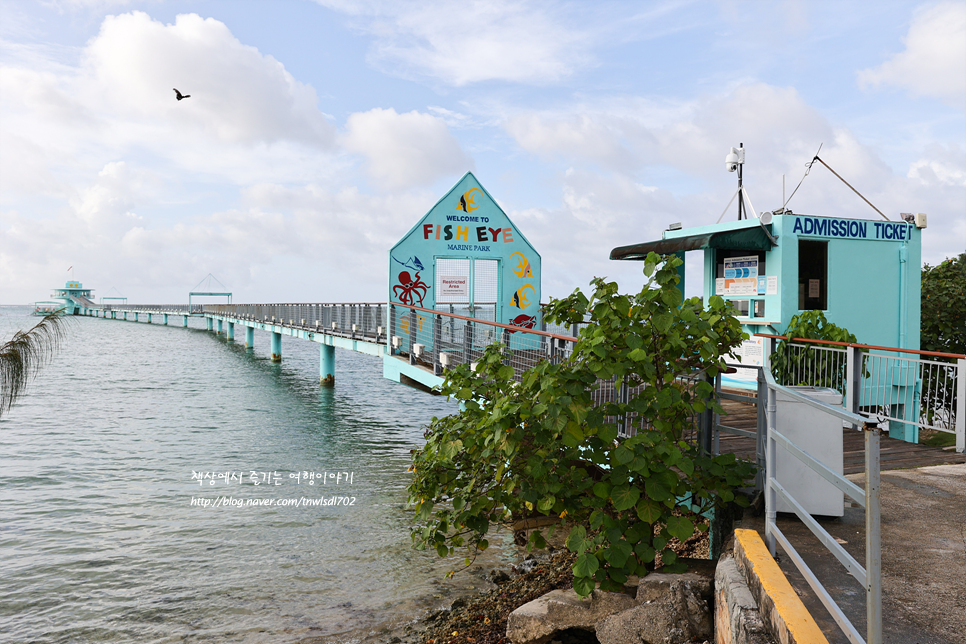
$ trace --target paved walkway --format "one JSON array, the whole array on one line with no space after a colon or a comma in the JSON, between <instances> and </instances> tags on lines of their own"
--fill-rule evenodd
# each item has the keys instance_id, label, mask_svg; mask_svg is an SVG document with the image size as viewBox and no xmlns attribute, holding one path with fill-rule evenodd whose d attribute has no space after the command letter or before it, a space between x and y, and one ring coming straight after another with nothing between
<instances>
[{"instance_id":1,"label":"paved walkway","mask_svg":"<svg viewBox=\"0 0 966 644\"><path fill-rule=\"evenodd\" d=\"M966 463L881 472L883 590L883 615L885 642L889 644L966 644ZM865 634L865 593L858 584L795 516L781 514L778 520L779 527L788 537L861 633ZM843 518L819 520L822 525L860 562L864 564L864 510L859 507L846 507ZM786 555L782 556L780 547L779 564L832 644L848 642ZM749 512L738 527L757 529L763 536L764 517L752 517ZM848 477L860 486L864 484L864 474L855 474Z\"/></svg>"}]
</instances>

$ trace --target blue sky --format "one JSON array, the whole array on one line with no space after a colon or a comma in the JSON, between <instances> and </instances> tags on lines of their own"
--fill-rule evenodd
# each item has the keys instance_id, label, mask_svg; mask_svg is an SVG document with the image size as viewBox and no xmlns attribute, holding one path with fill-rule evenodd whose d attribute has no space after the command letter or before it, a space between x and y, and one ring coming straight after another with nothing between
<instances>
[{"instance_id":1,"label":"blue sky","mask_svg":"<svg viewBox=\"0 0 966 644\"><path fill-rule=\"evenodd\" d=\"M614 246L657 238L670 221L699 226L717 220L736 186L722 162L731 145L746 144L745 184L758 211L781 207L783 174L790 193L821 143L822 157L893 220L902 212L928 212L922 257L931 264L966 250L966 3L858 2L358 2L324 0L317 2L0 2L0 304L41 300L67 277L67 267L99 296L115 289L136 302L178 302L210 272L235 293L235 301L375 301L386 299L387 251L465 171L472 170L543 256L544 295L561 296L603 274L634 290L641 284L640 265L607 260ZM789 205L795 212L874 219L879 216L821 167L814 169ZM171 87L193 96L178 103Z\"/></svg>"}]
</instances>

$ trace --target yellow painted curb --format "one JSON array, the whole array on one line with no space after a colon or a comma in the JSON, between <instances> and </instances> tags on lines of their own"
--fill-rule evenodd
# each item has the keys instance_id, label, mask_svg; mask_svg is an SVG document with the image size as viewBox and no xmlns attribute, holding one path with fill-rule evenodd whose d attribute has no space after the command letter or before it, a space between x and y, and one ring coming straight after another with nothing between
<instances>
[{"instance_id":1,"label":"yellow painted curb","mask_svg":"<svg viewBox=\"0 0 966 644\"><path fill-rule=\"evenodd\" d=\"M781 624L773 624L780 630L785 630L790 637L786 644L828 644L828 641L770 554L759 534L755 530L737 529L735 533L736 545L736 558L740 561L742 557L749 569L747 572L758 580L763 597L758 597L760 608L766 621L780 620ZM764 597L768 598L773 607L765 607ZM779 632L779 639L786 643L784 633ZM772 615L765 615L765 609Z\"/></svg>"}]
</instances>

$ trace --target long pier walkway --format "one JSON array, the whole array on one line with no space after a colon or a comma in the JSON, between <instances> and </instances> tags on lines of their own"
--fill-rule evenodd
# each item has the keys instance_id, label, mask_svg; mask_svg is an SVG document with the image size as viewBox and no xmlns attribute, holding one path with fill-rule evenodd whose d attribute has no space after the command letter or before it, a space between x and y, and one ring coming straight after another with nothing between
<instances>
[{"instance_id":1,"label":"long pier walkway","mask_svg":"<svg viewBox=\"0 0 966 644\"><path fill-rule=\"evenodd\" d=\"M236 335L244 330L246 348L254 347L256 329L270 334L271 360L282 361L281 337L285 335L320 343L320 384L331 387L335 380L335 347L383 358L384 377L427 391L443 383L443 369L474 362L489 344L502 341L514 352L508 362L519 376L542 359L562 359L571 353L576 338L558 329L537 330L517 327L442 311L395 303L243 304L193 305L97 305L89 301L75 302L79 315L109 319L168 324L173 320L187 328L189 317L203 318L209 331L224 335L228 341L236 341ZM391 335L388 329L402 329L402 335Z\"/></svg>"}]
</instances>

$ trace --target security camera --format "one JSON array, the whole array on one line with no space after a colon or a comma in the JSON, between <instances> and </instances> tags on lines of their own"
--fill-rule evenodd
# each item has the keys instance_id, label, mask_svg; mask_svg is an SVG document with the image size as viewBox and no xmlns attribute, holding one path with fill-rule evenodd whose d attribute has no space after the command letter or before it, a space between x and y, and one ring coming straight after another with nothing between
<instances>
[{"instance_id":1,"label":"security camera","mask_svg":"<svg viewBox=\"0 0 966 644\"><path fill-rule=\"evenodd\" d=\"M745 160L744 156L744 148L737 148L731 147L731 152L727 155L725 160L726 164L726 169L730 172L736 171L738 165L743 164Z\"/></svg>"}]
</instances>

